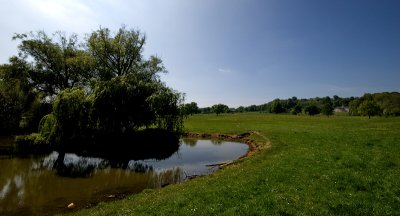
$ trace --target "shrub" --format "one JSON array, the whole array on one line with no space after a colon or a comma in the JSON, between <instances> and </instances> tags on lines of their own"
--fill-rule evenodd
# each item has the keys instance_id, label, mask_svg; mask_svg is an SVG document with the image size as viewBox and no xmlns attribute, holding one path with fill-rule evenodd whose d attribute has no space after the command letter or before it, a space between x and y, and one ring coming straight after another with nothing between
<instances>
[{"instance_id":1,"label":"shrub","mask_svg":"<svg viewBox=\"0 0 400 216\"><path fill-rule=\"evenodd\" d=\"M41 153L48 152L50 149L51 145L47 142L45 140L39 133L31 133L33 134L26 135L22 135L16 136L14 146L14 152L17 154L22 154Z\"/></svg>"}]
</instances>

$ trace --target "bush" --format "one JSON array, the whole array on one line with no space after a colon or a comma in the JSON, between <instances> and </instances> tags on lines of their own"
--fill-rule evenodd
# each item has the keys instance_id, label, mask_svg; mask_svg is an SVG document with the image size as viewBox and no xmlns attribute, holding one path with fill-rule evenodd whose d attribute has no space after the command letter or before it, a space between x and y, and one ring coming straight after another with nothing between
<instances>
[{"instance_id":1,"label":"bush","mask_svg":"<svg viewBox=\"0 0 400 216\"><path fill-rule=\"evenodd\" d=\"M51 148L51 145L47 142L45 140L39 133L31 133L33 134L16 136L14 146L14 153L19 154L44 153L49 152Z\"/></svg>"}]
</instances>

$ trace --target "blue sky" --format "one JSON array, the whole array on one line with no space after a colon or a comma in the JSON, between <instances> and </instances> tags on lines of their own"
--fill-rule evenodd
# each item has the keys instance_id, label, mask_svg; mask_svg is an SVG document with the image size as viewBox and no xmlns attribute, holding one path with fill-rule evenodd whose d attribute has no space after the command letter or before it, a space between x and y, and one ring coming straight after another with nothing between
<instances>
[{"instance_id":1,"label":"blue sky","mask_svg":"<svg viewBox=\"0 0 400 216\"><path fill-rule=\"evenodd\" d=\"M0 63L6 63L9 57L17 53L16 42L11 41L12 34L40 30L44 30L49 33L59 30L77 33L83 35L97 29L101 26L116 30L123 24L130 28L137 28L146 34L145 56L155 54L162 58L169 73L161 77L171 87L186 94L186 102L196 101L200 107L221 103L234 107L242 105L261 104L277 98L286 98L294 96L301 98L332 96L360 96L365 92L400 91L400 1L396 0L340 0L334 1L320 0L157 0L136 1L110 0L85 1L81 0L16 0L10 1L0 0L1 5L0 34Z\"/></svg>"}]
</instances>

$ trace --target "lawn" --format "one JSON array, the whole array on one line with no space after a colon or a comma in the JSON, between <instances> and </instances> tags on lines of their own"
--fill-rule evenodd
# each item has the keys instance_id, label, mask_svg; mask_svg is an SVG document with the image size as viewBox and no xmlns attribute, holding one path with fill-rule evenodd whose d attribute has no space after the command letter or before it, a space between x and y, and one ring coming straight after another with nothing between
<instances>
[{"instance_id":1,"label":"lawn","mask_svg":"<svg viewBox=\"0 0 400 216\"><path fill-rule=\"evenodd\" d=\"M146 190L141 193L116 202L102 203L95 208L74 212L79 215L236 215L400 215L400 118L366 117L331 116L332 117L319 116L315 117L250 113L243 114L209 115L196 115L188 118L185 123L186 132L199 133L237 134L247 132L255 132L250 137L258 143L259 150L249 157L236 162L211 175L194 179L177 185L173 185L160 189Z\"/></svg>"}]
</instances>

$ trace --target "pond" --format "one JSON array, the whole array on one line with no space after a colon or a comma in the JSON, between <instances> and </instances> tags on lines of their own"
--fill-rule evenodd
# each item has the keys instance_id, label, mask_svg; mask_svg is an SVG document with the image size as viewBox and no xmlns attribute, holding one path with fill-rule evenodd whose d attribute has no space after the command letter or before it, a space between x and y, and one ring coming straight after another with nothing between
<instances>
[{"instance_id":1,"label":"pond","mask_svg":"<svg viewBox=\"0 0 400 216\"><path fill-rule=\"evenodd\" d=\"M182 139L178 150L168 158L161 160L152 159L138 160L112 160L93 157L84 157L71 153L66 153L63 158L63 167L56 166L59 153L55 152L39 157L12 157L5 155L0 156L0 215L49 215L71 211L66 207L73 202L77 208L91 207L101 201L120 199L128 194L138 193L147 188L156 188L183 181L194 176L205 175L213 172L219 167L212 165L234 161L248 152L248 146L241 143L209 140ZM0 142L0 146L10 143L10 139L2 138Z\"/></svg>"}]
</instances>

